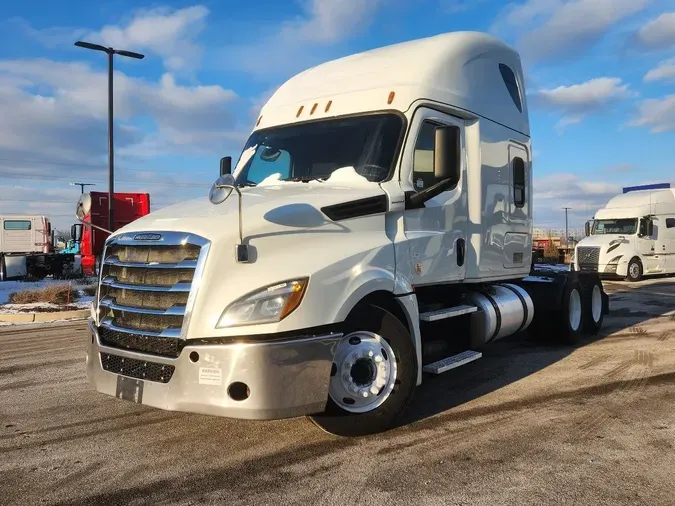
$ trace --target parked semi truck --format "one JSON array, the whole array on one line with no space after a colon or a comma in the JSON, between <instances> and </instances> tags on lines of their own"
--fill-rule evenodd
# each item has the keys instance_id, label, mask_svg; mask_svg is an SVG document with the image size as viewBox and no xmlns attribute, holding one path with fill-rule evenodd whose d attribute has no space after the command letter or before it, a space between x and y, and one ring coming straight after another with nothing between
<instances>
[{"instance_id":1,"label":"parked semi truck","mask_svg":"<svg viewBox=\"0 0 675 506\"><path fill-rule=\"evenodd\" d=\"M586 223L586 237L579 242L575 249L574 265L576 270L597 273L604 277L618 277L635 282L651 275L675 274L675 189L670 188L670 183L652 185L644 185L624 188L623 193L614 197L602 208L595 213L594 219Z\"/></svg>"},{"instance_id":2,"label":"parked semi truck","mask_svg":"<svg viewBox=\"0 0 675 506\"><path fill-rule=\"evenodd\" d=\"M6 214L0 216L0 281L15 279L22 279L26 277L41 279L49 275L60 277L66 276L78 269L75 256L71 254L60 254L56 251L54 234L49 217L42 215L20 214Z\"/></svg>"},{"instance_id":3,"label":"parked semi truck","mask_svg":"<svg viewBox=\"0 0 675 506\"><path fill-rule=\"evenodd\" d=\"M108 201L108 192L92 192L82 194L79 202L85 202L89 211L82 219L83 223L74 224L71 228L71 235L76 243L69 245L73 252L77 252L81 257L82 272L89 277L98 274L99 264L105 241L109 234L106 230L111 230L109 226ZM111 231L117 230L150 212L150 195L146 193L123 193L115 192L114 197L114 226Z\"/></svg>"},{"instance_id":4,"label":"parked semi truck","mask_svg":"<svg viewBox=\"0 0 675 506\"><path fill-rule=\"evenodd\" d=\"M148 214L112 234L105 243L98 293L92 306L86 368L89 381L99 392L157 408L248 419L273 419L309 415L318 426L335 435L354 436L383 431L398 423L426 374L436 375L481 359L483 347L501 338L527 330L568 343L598 331L610 306L597 272L539 271L532 266L532 150L524 81L519 54L498 39L476 32L454 32L381 48L318 65L287 80L265 104L233 170L230 158L221 159L221 174L205 198L188 201ZM80 217L89 210L80 204Z\"/></svg>"}]
</instances>

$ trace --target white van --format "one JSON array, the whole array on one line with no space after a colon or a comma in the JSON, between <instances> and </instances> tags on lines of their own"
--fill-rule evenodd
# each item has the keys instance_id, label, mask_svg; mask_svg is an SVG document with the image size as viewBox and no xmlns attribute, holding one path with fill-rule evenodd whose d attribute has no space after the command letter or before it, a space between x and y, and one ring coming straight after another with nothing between
<instances>
[{"instance_id":1,"label":"white van","mask_svg":"<svg viewBox=\"0 0 675 506\"><path fill-rule=\"evenodd\" d=\"M644 186L624 189L624 193L613 198L595 214L594 219L586 224L586 237L575 247L574 264L575 269L581 271L593 271L605 276L620 277L632 281L638 281L647 275L675 273L675 189L668 188L650 189Z\"/></svg>"}]
</instances>

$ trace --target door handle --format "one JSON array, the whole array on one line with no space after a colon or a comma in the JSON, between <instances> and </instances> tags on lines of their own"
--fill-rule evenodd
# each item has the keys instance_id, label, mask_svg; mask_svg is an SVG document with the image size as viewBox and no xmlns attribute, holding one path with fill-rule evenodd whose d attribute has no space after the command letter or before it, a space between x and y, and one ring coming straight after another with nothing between
<instances>
[{"instance_id":1,"label":"door handle","mask_svg":"<svg viewBox=\"0 0 675 506\"><path fill-rule=\"evenodd\" d=\"M462 237L457 240L457 252L456 257L458 266L462 266L464 264L465 250L465 241Z\"/></svg>"}]
</instances>

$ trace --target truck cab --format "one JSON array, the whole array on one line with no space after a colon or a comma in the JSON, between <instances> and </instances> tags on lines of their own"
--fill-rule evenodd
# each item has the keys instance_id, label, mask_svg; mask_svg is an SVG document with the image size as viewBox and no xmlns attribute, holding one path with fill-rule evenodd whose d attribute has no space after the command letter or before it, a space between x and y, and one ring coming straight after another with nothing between
<instances>
[{"instance_id":1,"label":"truck cab","mask_svg":"<svg viewBox=\"0 0 675 506\"><path fill-rule=\"evenodd\" d=\"M87 365L88 378L99 392L160 408L250 419L269 419L308 415L325 431L343 435L367 434L390 428L406 409L424 373L437 374L479 360L482 346L542 322L553 322L558 333L574 340L585 331L598 332L608 303L597 276L566 273L538 275L532 271L532 155L527 105L520 56L502 41L480 32L455 32L386 47L321 64L289 79L265 104L235 166L224 158L220 175L206 197L160 209L125 226L107 238L102 260L99 289L92 308Z\"/></svg>"},{"instance_id":2,"label":"truck cab","mask_svg":"<svg viewBox=\"0 0 675 506\"><path fill-rule=\"evenodd\" d=\"M598 210L593 219L586 224L586 237L579 242L575 249L574 265L576 269L586 272L596 272L605 277L617 277L637 282L649 275L675 273L675 190L668 187L652 189L652 185L629 188L626 192L611 199L604 208Z\"/></svg>"}]
</instances>

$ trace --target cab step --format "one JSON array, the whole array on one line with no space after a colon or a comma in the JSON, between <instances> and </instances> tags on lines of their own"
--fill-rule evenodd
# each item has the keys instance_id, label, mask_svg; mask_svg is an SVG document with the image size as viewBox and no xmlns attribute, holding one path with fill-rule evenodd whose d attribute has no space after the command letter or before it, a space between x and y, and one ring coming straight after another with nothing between
<instances>
[{"instance_id":1,"label":"cab step","mask_svg":"<svg viewBox=\"0 0 675 506\"><path fill-rule=\"evenodd\" d=\"M482 358L482 353L476 351L468 350L461 353L448 357L436 362L429 364L423 366L423 371L432 374L441 374L449 370L462 366L479 359Z\"/></svg>"},{"instance_id":2,"label":"cab step","mask_svg":"<svg viewBox=\"0 0 675 506\"><path fill-rule=\"evenodd\" d=\"M426 312L420 314L420 320L428 322L432 322L455 317L476 312L478 311L478 307L471 305L460 305Z\"/></svg>"}]
</instances>

